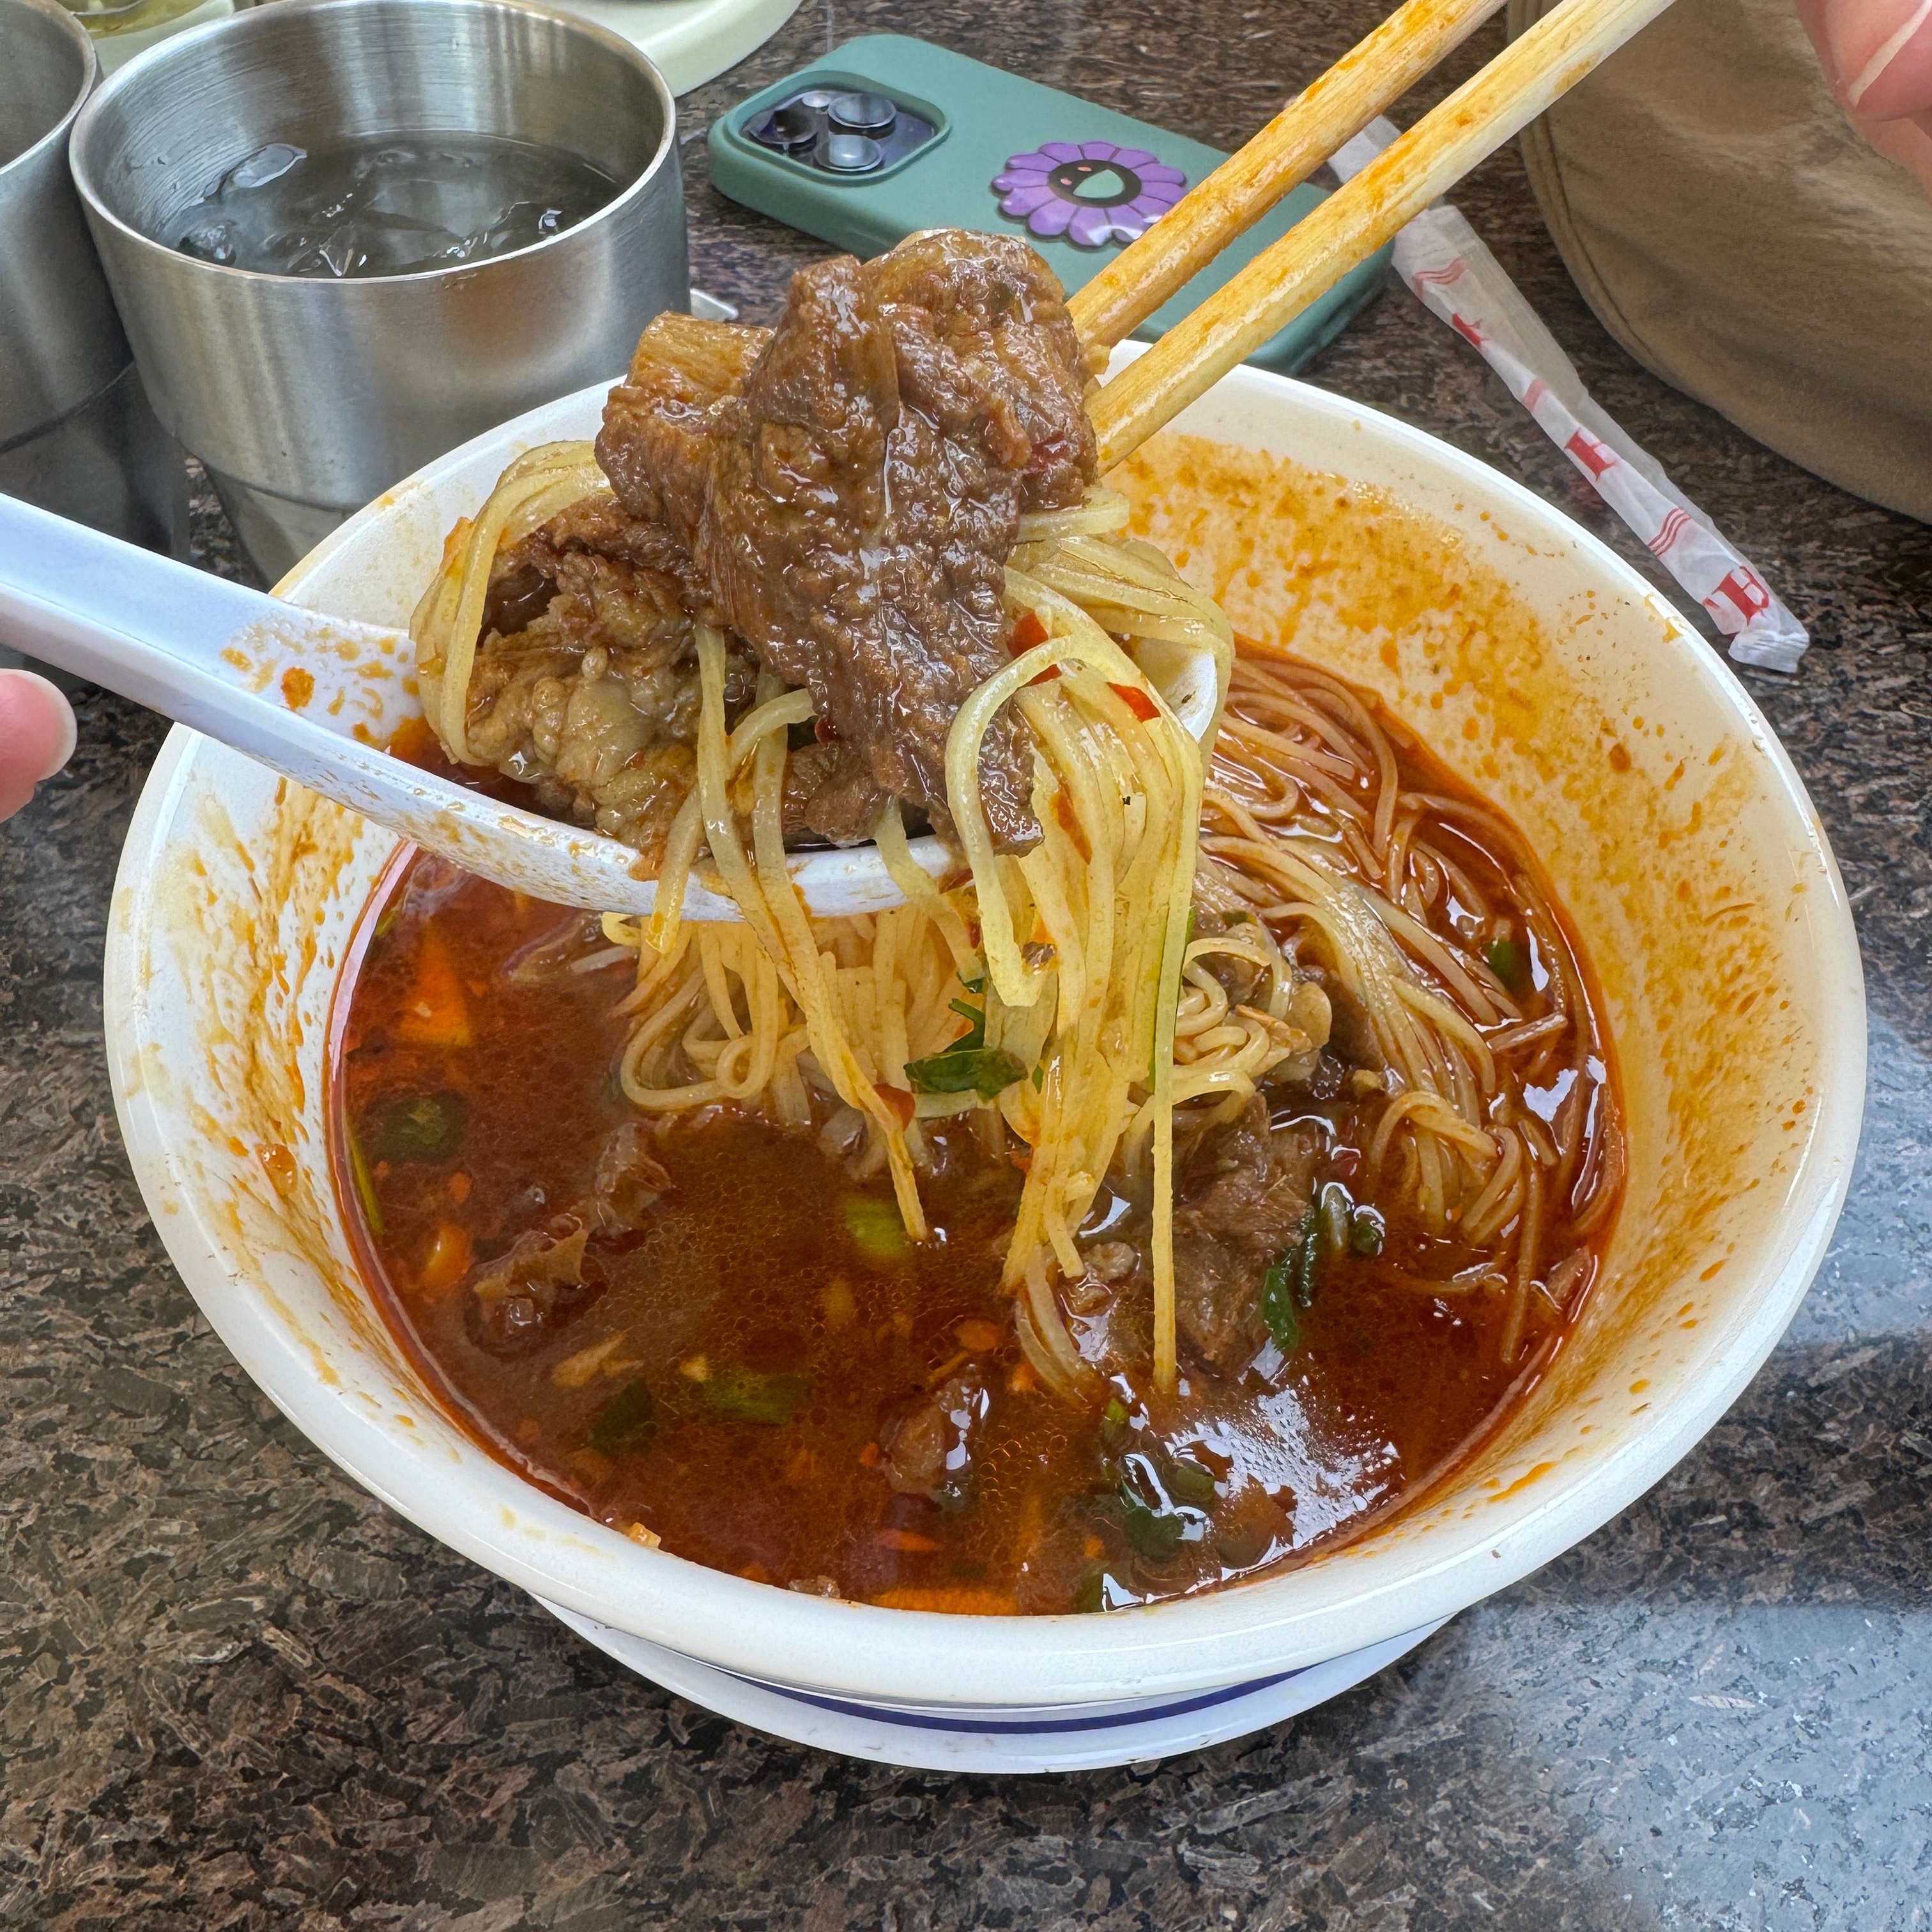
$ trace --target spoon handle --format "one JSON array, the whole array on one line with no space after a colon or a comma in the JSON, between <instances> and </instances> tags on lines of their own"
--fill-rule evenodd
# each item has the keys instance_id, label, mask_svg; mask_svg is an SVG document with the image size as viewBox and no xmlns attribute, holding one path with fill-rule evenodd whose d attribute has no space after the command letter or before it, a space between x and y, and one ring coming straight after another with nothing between
<instances>
[{"instance_id":1,"label":"spoon handle","mask_svg":"<svg viewBox=\"0 0 1932 1932\"><path fill-rule=\"evenodd\" d=\"M323 616L144 550L10 497L0 496L0 632L14 646L286 769L271 747L295 715L334 734L380 745L418 710L410 640L401 633Z\"/></svg>"},{"instance_id":2,"label":"spoon handle","mask_svg":"<svg viewBox=\"0 0 1932 1932\"><path fill-rule=\"evenodd\" d=\"M421 716L410 638L400 632L328 617L171 561L0 495L0 640L160 712L470 868L538 899L602 910L649 912L656 891L634 852L616 841L465 788L392 756L383 748L406 718ZM799 854L791 870L810 910L823 914L880 910L902 902L873 847ZM734 920L737 908L693 880L686 890L686 916ZM939 841L925 838L912 846L914 860L938 876L952 862Z\"/></svg>"}]
</instances>

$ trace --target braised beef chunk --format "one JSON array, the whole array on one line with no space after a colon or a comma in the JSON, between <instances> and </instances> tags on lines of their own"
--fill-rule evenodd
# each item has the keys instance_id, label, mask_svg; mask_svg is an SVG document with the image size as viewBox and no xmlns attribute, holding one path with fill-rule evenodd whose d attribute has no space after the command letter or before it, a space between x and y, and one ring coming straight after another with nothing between
<instances>
[{"instance_id":1,"label":"braised beef chunk","mask_svg":"<svg viewBox=\"0 0 1932 1932\"><path fill-rule=\"evenodd\" d=\"M964 1501L970 1475L974 1437L987 1412L989 1396L979 1369L970 1366L886 1425L880 1437L883 1471L895 1492L923 1496L945 1506Z\"/></svg>"},{"instance_id":2,"label":"braised beef chunk","mask_svg":"<svg viewBox=\"0 0 1932 1932\"><path fill-rule=\"evenodd\" d=\"M532 786L543 810L614 836L654 857L692 784L700 692L692 620L704 596L687 539L662 505L649 502L640 513L601 490L499 552L493 563L466 715L471 761ZM656 328L687 331L659 428L668 437L737 381L764 332L715 328L688 317L662 317ZM754 694L756 662L734 640L726 693L728 712L742 709Z\"/></svg>"},{"instance_id":3,"label":"braised beef chunk","mask_svg":"<svg viewBox=\"0 0 1932 1932\"><path fill-rule=\"evenodd\" d=\"M494 572L482 619L482 635L514 636L545 614L557 591L553 575L547 574L533 562L506 558Z\"/></svg>"},{"instance_id":4,"label":"braised beef chunk","mask_svg":"<svg viewBox=\"0 0 1932 1932\"><path fill-rule=\"evenodd\" d=\"M500 554L494 563L468 696L466 722L471 760L533 787L544 810L616 836L649 854L657 850L691 784L699 688L683 579L689 561L662 530L634 520L605 494L579 503ZM748 698L756 676L748 657L740 654L737 691Z\"/></svg>"},{"instance_id":5,"label":"braised beef chunk","mask_svg":"<svg viewBox=\"0 0 1932 1932\"><path fill-rule=\"evenodd\" d=\"M736 391L772 336L770 330L709 322L668 311L652 321L640 340L627 376L610 394L596 454L619 502L640 523L664 530L688 560L712 482L712 408Z\"/></svg>"},{"instance_id":6,"label":"braised beef chunk","mask_svg":"<svg viewBox=\"0 0 1932 1932\"><path fill-rule=\"evenodd\" d=\"M1258 1096L1230 1127L1207 1136L1195 1150L1180 1179L1174 1240L1178 1330L1196 1359L1220 1376L1238 1373L1267 1339L1259 1303L1265 1270L1300 1235L1312 1198L1313 1171L1320 1144L1312 1127L1271 1128L1265 1104Z\"/></svg>"},{"instance_id":7,"label":"braised beef chunk","mask_svg":"<svg viewBox=\"0 0 1932 1932\"><path fill-rule=\"evenodd\" d=\"M610 1132L599 1152L590 1192L568 1210L518 1234L504 1253L475 1268L466 1283L469 1328L477 1344L494 1354L512 1356L548 1342L606 1288L609 1280L606 1264L652 1223L672 1183L652 1151L650 1132L642 1122L626 1122Z\"/></svg>"},{"instance_id":8,"label":"braised beef chunk","mask_svg":"<svg viewBox=\"0 0 1932 1932\"><path fill-rule=\"evenodd\" d=\"M1000 478L1016 477L1023 510L1076 506L1095 472L1095 443L1082 400L1088 380L1083 353L1057 276L1039 254L1016 238L956 230L922 233L865 266L875 300L894 337L903 400L956 443L969 429ZM996 367L974 366L988 356Z\"/></svg>"},{"instance_id":9,"label":"braised beef chunk","mask_svg":"<svg viewBox=\"0 0 1932 1932\"><path fill-rule=\"evenodd\" d=\"M566 508L533 535L499 553L493 577L514 559L524 556L542 563L544 556L583 551L608 557L655 573L680 587L692 583L688 550L664 518L633 515L613 494L600 492ZM664 597L667 609L674 600Z\"/></svg>"},{"instance_id":10,"label":"braised beef chunk","mask_svg":"<svg viewBox=\"0 0 1932 1932\"><path fill-rule=\"evenodd\" d=\"M1057 280L1037 254L1013 238L948 231L917 236L869 264L842 256L800 272L781 323L767 340L742 341L742 380L716 331L699 335L686 318L662 319L645 333L628 380L612 394L597 452L620 503L634 517L663 525L688 546L704 587L704 614L747 640L764 664L789 684L807 686L842 742L862 753L879 786L946 824L944 748L955 713L969 691L1005 664L1003 574L1022 512L1077 503L1095 466L1080 349ZM1019 722L1004 715L987 734L980 764L981 797L996 842L1018 850L1038 836L1030 808L1032 748Z\"/></svg>"},{"instance_id":11,"label":"braised beef chunk","mask_svg":"<svg viewBox=\"0 0 1932 1932\"><path fill-rule=\"evenodd\" d=\"M788 844L816 838L840 846L862 842L871 838L887 800L862 752L842 742L808 744L790 752L786 766L782 808L782 830Z\"/></svg>"},{"instance_id":12,"label":"braised beef chunk","mask_svg":"<svg viewBox=\"0 0 1932 1932\"><path fill-rule=\"evenodd\" d=\"M631 1121L616 1128L601 1149L595 1172L592 1191L585 1209L607 1232L637 1232L649 1225L662 1197L670 1190L671 1184L666 1170L652 1152L650 1131L642 1121Z\"/></svg>"},{"instance_id":13,"label":"braised beef chunk","mask_svg":"<svg viewBox=\"0 0 1932 1932\"><path fill-rule=\"evenodd\" d=\"M868 265L843 257L801 272L776 332L658 316L608 402L596 452L611 485L502 551L493 564L466 722L472 759L536 787L542 806L656 854L691 783L698 697L691 620L699 616L732 634L729 710L748 702L756 662L812 692L832 741L794 756L785 798L787 836L848 844L868 838L890 795L946 826L944 746L960 702L1005 662L1003 572L1023 511L1077 503L1094 467L1078 345L1056 280L1036 254L1012 238L949 233L920 236ZM981 758L981 796L997 843L1013 850L1032 843L1030 740L1010 714L988 730Z\"/></svg>"},{"instance_id":14,"label":"braised beef chunk","mask_svg":"<svg viewBox=\"0 0 1932 1932\"><path fill-rule=\"evenodd\" d=\"M569 507L537 530L500 550L493 562L481 630L482 648L487 654L492 640L511 640L536 626L542 640L583 648L599 643L616 647L650 650L662 662L669 662L688 650L690 562L687 551L663 524L632 517L610 495L600 493Z\"/></svg>"},{"instance_id":15,"label":"braised beef chunk","mask_svg":"<svg viewBox=\"0 0 1932 1932\"><path fill-rule=\"evenodd\" d=\"M532 786L544 811L615 837L654 858L693 783L700 694L698 669L681 614L669 621L637 587L644 574L620 560L572 553L558 559L546 610L512 636L488 632L479 648L468 692L467 729L471 760ZM728 716L749 704L755 688L756 666L741 649L728 658L725 697Z\"/></svg>"},{"instance_id":16,"label":"braised beef chunk","mask_svg":"<svg viewBox=\"0 0 1932 1932\"><path fill-rule=\"evenodd\" d=\"M589 1228L574 1216L561 1216L544 1227L520 1234L504 1255L477 1269L469 1282L470 1330L478 1346L496 1354L515 1354L550 1340L604 1286L601 1274L586 1261Z\"/></svg>"}]
</instances>

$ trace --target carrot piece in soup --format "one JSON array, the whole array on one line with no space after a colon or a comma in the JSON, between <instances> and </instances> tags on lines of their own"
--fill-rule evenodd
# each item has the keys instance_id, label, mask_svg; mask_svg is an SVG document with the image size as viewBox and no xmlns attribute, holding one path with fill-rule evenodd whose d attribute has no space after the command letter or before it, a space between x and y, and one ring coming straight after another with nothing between
<instances>
[{"instance_id":1,"label":"carrot piece in soup","mask_svg":"<svg viewBox=\"0 0 1932 1932\"><path fill-rule=\"evenodd\" d=\"M420 1292L431 1298L437 1298L455 1286L469 1271L473 1257L472 1239L467 1230L454 1222L445 1222L438 1226L416 1280Z\"/></svg>"},{"instance_id":2,"label":"carrot piece in soup","mask_svg":"<svg viewBox=\"0 0 1932 1932\"><path fill-rule=\"evenodd\" d=\"M466 1048L474 1042L466 998L446 940L434 925L426 926L418 942L414 982L398 1012L395 1037L407 1044L446 1048Z\"/></svg>"}]
</instances>

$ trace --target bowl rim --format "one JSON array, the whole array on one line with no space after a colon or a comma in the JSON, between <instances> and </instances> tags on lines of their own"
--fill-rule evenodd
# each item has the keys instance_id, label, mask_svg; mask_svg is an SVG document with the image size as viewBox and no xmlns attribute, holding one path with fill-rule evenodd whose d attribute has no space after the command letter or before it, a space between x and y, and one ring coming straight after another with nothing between
<instances>
[{"instance_id":1,"label":"bowl rim","mask_svg":"<svg viewBox=\"0 0 1932 1932\"><path fill-rule=\"evenodd\" d=\"M1726 710L1761 761L1762 788L1822 880L1809 927L1823 979L1842 994L1817 1015L1821 1092L1780 1212L1790 1244L1679 1396L1603 1458L1492 1504L1479 1529L1446 1529L1439 1552L1378 1559L1373 1544L1203 1595L1100 1616L973 1617L832 1602L752 1582L631 1544L495 1465L461 1484L432 1480L359 1406L322 1388L310 1359L256 1296L241 1295L171 1173L152 1098L136 1076L132 987L154 872L150 853L198 758L236 757L176 727L143 790L123 850L106 955L105 1016L115 1097L130 1160L164 1244L220 1337L284 1415L356 1480L431 1535L535 1595L746 1677L874 1700L937 1706L1062 1703L1219 1687L1328 1659L1454 1614L1526 1575L1592 1533L1658 1481L1730 1407L1785 1330L1820 1262L1850 1183L1863 1110L1866 1044L1863 980L1854 926L1834 858L1797 773L1740 681L1634 567L1552 504L1451 445L1346 398L1264 370L1244 367L1220 385L1222 400L1258 391L1306 417L1377 436L1424 472L1446 472L1532 540L1565 544L1634 602L1676 624L1690 674ZM488 432L431 464L334 532L278 588L298 597L305 577L412 486L431 486L490 450L538 440L604 391L596 385Z\"/></svg>"},{"instance_id":2,"label":"bowl rim","mask_svg":"<svg viewBox=\"0 0 1932 1932\"><path fill-rule=\"evenodd\" d=\"M331 290L346 282L366 290L470 277L499 264L525 262L574 240L598 224L616 218L653 188L679 144L676 102L661 70L644 49L587 16L530 0L279 0L272 10L254 4L170 38L109 76L74 104L68 159L72 179L88 214L128 244L175 266L182 264L244 283ZM187 254L128 222L112 206L96 178L99 160L91 152L94 130L127 87L165 80L165 66L188 59L203 44L220 35L275 31L273 22L306 14L385 8L468 12L480 8L533 15L576 32L639 70L656 95L662 123L661 138L647 160L608 202L558 233L487 259L392 274L333 278L288 275L215 262Z\"/></svg>"}]
</instances>

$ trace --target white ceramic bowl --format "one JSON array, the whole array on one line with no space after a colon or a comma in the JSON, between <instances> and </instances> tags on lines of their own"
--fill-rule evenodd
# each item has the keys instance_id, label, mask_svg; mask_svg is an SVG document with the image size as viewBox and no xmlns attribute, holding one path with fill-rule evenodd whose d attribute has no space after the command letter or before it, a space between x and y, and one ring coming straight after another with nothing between
<instances>
[{"instance_id":1,"label":"white ceramic bowl","mask_svg":"<svg viewBox=\"0 0 1932 1932\"><path fill-rule=\"evenodd\" d=\"M1860 962L1837 867L1798 778L1747 695L1708 648L1614 554L1538 499L1443 443L1318 390L1243 369L1190 411L1179 427L1220 447L1168 438L1128 472L1157 536L1252 637L1276 635L1370 686L1522 826L1546 862L1600 976L1622 1064L1630 1156L1629 1186L1601 1283L1552 1372L1500 1435L1424 1504L1325 1561L1198 1599L1102 1616L1027 1619L956 1618L837 1604L743 1581L632 1544L526 1485L472 1444L430 1401L363 1294L326 1168L323 1069L330 1005L347 938L394 840L215 745L177 729L155 766L129 835L116 892L106 962L106 1024L120 1120L142 1190L173 1260L214 1328L290 1420L356 1478L429 1533L530 1592L625 1661L691 1696L775 1732L905 1764L1062 1768L1152 1757L1254 1729L1356 1682L1446 1617L1545 1563L1624 1508L1684 1454L1739 1393L1787 1324L1822 1254L1852 1167L1864 1086L1864 1028ZM291 576L284 593L344 617L404 620L454 513L481 496L408 483L355 518ZM592 430L602 394L587 392L504 428L488 472L520 446ZM261 1154L291 1148L297 1178L279 1193Z\"/></svg>"}]
</instances>

